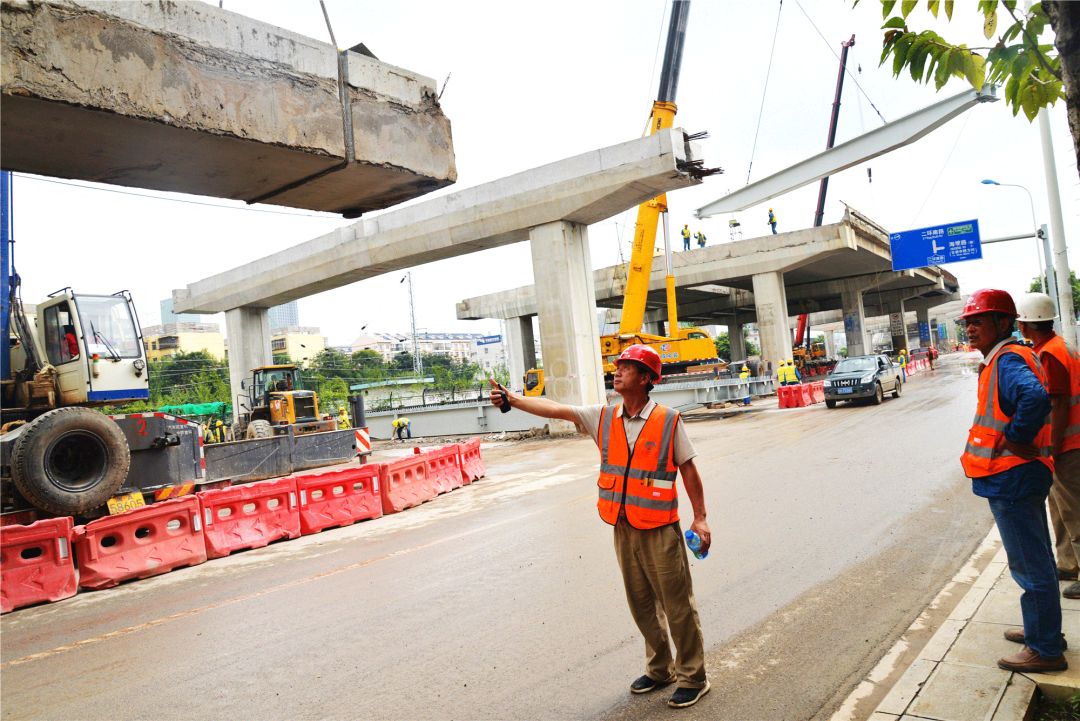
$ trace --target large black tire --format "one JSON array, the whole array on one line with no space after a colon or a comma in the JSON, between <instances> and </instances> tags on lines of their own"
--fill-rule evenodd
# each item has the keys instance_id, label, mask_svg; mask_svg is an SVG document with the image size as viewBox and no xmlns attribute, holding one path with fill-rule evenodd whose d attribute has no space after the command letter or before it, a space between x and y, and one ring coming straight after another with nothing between
<instances>
[{"instance_id":1,"label":"large black tire","mask_svg":"<svg viewBox=\"0 0 1080 721\"><path fill-rule=\"evenodd\" d=\"M77 515L102 506L126 481L130 465L130 451L123 432L113 420L94 410L83 408L60 408L48 412L28 423L14 445L11 458L12 479L19 493L34 506L48 512L63 515Z\"/></svg>"},{"instance_id":2,"label":"large black tire","mask_svg":"<svg viewBox=\"0 0 1080 721\"><path fill-rule=\"evenodd\" d=\"M871 400L874 405L881 405L884 399L884 394L883 389L880 383L876 383L875 394Z\"/></svg>"},{"instance_id":3,"label":"large black tire","mask_svg":"<svg viewBox=\"0 0 1080 721\"><path fill-rule=\"evenodd\" d=\"M832 409L836 407L837 403L837 401L833 400L828 400L828 398L825 402L826 406L828 409Z\"/></svg>"},{"instance_id":4,"label":"large black tire","mask_svg":"<svg viewBox=\"0 0 1080 721\"><path fill-rule=\"evenodd\" d=\"M273 437L273 427L269 421L260 419L251 421L247 428L245 435L246 439L267 438Z\"/></svg>"}]
</instances>

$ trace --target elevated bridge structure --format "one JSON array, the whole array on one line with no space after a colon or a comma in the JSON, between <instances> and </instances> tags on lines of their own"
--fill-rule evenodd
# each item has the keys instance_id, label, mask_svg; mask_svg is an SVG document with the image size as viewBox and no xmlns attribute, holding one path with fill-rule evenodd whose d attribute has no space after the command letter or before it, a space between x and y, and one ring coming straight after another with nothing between
<instances>
[{"instance_id":1,"label":"elevated bridge structure","mask_svg":"<svg viewBox=\"0 0 1080 721\"><path fill-rule=\"evenodd\" d=\"M946 270L936 267L896 272L891 270L891 254L887 231L859 212L849 207L840 223L736 241L673 254L680 320L724 325L731 329L732 358L746 358L741 332L744 323L755 322L760 332L762 360L773 364L792 355L791 318L796 314L837 310L842 311L850 356L870 352L866 331L866 317L915 310L920 321L927 321L929 308L958 298L958 281ZM512 378L516 378L535 363L531 318L536 313L537 291L529 286L464 300L458 304L458 319L500 318L506 321ZM626 274L624 264L593 271L596 304L602 307L621 308ZM650 280L647 320L667 317L663 268L654 270ZM906 335L894 337L894 348L907 347Z\"/></svg>"}]
</instances>

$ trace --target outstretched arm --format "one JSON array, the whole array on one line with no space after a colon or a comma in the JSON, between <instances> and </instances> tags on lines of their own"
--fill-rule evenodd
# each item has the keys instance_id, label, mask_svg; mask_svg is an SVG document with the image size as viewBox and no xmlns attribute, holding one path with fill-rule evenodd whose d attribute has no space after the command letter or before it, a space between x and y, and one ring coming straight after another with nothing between
<instances>
[{"instance_id":1,"label":"outstretched arm","mask_svg":"<svg viewBox=\"0 0 1080 721\"><path fill-rule=\"evenodd\" d=\"M683 484L692 506L694 514L694 519L690 527L702 539L702 552L707 552L711 544L711 533L706 520L706 510L702 483L697 468L692 458L678 467L682 478Z\"/></svg>"},{"instance_id":2,"label":"outstretched arm","mask_svg":"<svg viewBox=\"0 0 1080 721\"><path fill-rule=\"evenodd\" d=\"M503 394L511 407L537 416L576 422L577 417L572 407L567 405L558 403L549 399L538 397L528 397L514 393L497 382L493 379L489 379L491 389L489 398L492 404L497 407L501 407L504 401Z\"/></svg>"}]
</instances>

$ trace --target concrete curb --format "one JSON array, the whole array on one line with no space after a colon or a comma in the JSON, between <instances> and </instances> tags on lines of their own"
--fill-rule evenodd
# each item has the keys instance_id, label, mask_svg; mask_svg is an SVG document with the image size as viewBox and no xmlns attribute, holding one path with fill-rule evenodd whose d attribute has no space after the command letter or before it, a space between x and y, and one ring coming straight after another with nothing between
<instances>
[{"instance_id":1,"label":"concrete curb","mask_svg":"<svg viewBox=\"0 0 1080 721\"><path fill-rule=\"evenodd\" d=\"M1019 602L1020 590L1007 572L1007 560L995 525L962 569L960 570L832 716L833 721L850 721L859 702L869 696L895 670L898 659L909 647L908 636L925 627L930 611L938 607L957 585L971 583L971 587L869 717L869 721L905 721L916 719L935 721L1025 721L1038 692L1062 700L1080 691L1080 650L1074 647L1065 652L1071 669L1055 674L1018 674L998 669L996 659L1015 652L1019 647L1003 638L1004 629L1021 626ZM1080 602L1062 598L1063 629L1067 637L1080 639ZM974 562L990 551L997 551L988 566L979 574Z\"/></svg>"}]
</instances>

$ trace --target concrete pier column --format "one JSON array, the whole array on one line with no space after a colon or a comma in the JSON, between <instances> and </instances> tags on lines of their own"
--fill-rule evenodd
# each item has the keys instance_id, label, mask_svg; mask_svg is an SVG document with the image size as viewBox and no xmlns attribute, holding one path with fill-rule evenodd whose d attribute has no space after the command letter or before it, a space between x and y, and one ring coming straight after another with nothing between
<instances>
[{"instance_id":1,"label":"concrete pier column","mask_svg":"<svg viewBox=\"0 0 1080 721\"><path fill-rule=\"evenodd\" d=\"M743 360L747 358L743 324L738 322L731 322L727 327L728 331L731 357L723 360Z\"/></svg>"},{"instance_id":2,"label":"concrete pier column","mask_svg":"<svg viewBox=\"0 0 1080 721\"><path fill-rule=\"evenodd\" d=\"M907 328L905 314L906 308L903 300L898 300L884 304L883 309L887 314L892 346L894 353L899 353L900 349L908 350L908 345ZM899 328L895 324L895 316L899 313Z\"/></svg>"},{"instance_id":3,"label":"concrete pier column","mask_svg":"<svg viewBox=\"0 0 1080 721\"><path fill-rule=\"evenodd\" d=\"M792 355L792 338L789 326L786 295L783 272L767 272L752 276L756 315L760 339L762 361L766 368L776 369L780 362L784 361Z\"/></svg>"},{"instance_id":4,"label":"concrete pier column","mask_svg":"<svg viewBox=\"0 0 1080 721\"><path fill-rule=\"evenodd\" d=\"M837 358L837 351L835 335L835 331L829 330L824 333L826 354L830 358Z\"/></svg>"},{"instance_id":5,"label":"concrete pier column","mask_svg":"<svg viewBox=\"0 0 1080 721\"><path fill-rule=\"evenodd\" d=\"M530 230L530 238L545 377L546 396L558 402L578 405L600 404L605 401L593 278L586 226L566 221L557 221L534 227ZM553 432L569 430L553 423L550 427Z\"/></svg>"},{"instance_id":6,"label":"concrete pier column","mask_svg":"<svg viewBox=\"0 0 1080 721\"><path fill-rule=\"evenodd\" d=\"M510 377L510 388L517 390L521 390L523 386L523 379L526 371L536 367L535 342L531 316L508 317L505 321L506 343L508 363L508 370Z\"/></svg>"},{"instance_id":7,"label":"concrete pier column","mask_svg":"<svg viewBox=\"0 0 1080 721\"><path fill-rule=\"evenodd\" d=\"M248 404L247 396L250 390L242 387L242 381L250 380L252 368L272 364L271 335L269 325L268 308L242 307L226 311L226 333L229 345L228 354L231 395L233 403L233 417L235 422L241 410L240 403Z\"/></svg>"},{"instance_id":8,"label":"concrete pier column","mask_svg":"<svg viewBox=\"0 0 1080 721\"><path fill-rule=\"evenodd\" d=\"M866 320L862 294L863 290L863 284L851 281L843 281L841 293L841 298L848 357L867 355L870 351L870 345L867 341L865 330Z\"/></svg>"},{"instance_id":9,"label":"concrete pier column","mask_svg":"<svg viewBox=\"0 0 1080 721\"><path fill-rule=\"evenodd\" d=\"M929 306L925 304L920 304L915 306L916 317L917 325L919 329L919 347L937 346L930 320Z\"/></svg>"}]
</instances>

